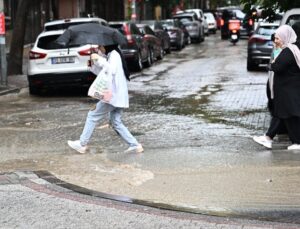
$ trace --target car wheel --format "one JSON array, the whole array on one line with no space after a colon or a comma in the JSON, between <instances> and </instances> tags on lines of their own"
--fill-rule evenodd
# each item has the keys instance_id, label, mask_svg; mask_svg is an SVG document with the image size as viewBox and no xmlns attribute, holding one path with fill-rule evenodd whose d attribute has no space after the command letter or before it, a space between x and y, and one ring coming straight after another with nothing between
<instances>
[{"instance_id":1,"label":"car wheel","mask_svg":"<svg viewBox=\"0 0 300 229\"><path fill-rule=\"evenodd\" d=\"M190 45L192 41L191 42L191 38L192 37L188 36L187 41L187 45Z\"/></svg>"},{"instance_id":2,"label":"car wheel","mask_svg":"<svg viewBox=\"0 0 300 229\"><path fill-rule=\"evenodd\" d=\"M150 67L152 65L153 61L153 53L151 49L149 49L147 59L145 63L144 62L145 67Z\"/></svg>"},{"instance_id":3,"label":"car wheel","mask_svg":"<svg viewBox=\"0 0 300 229\"><path fill-rule=\"evenodd\" d=\"M32 95L40 95L41 94L41 90L38 88L34 86L29 84L29 93Z\"/></svg>"},{"instance_id":4,"label":"car wheel","mask_svg":"<svg viewBox=\"0 0 300 229\"><path fill-rule=\"evenodd\" d=\"M160 51L158 56L157 57L158 60L162 60L164 56L164 51L162 47L160 47Z\"/></svg>"},{"instance_id":5,"label":"car wheel","mask_svg":"<svg viewBox=\"0 0 300 229\"><path fill-rule=\"evenodd\" d=\"M250 71L254 71L257 67L258 66L254 63L248 58L247 61L247 70Z\"/></svg>"},{"instance_id":6,"label":"car wheel","mask_svg":"<svg viewBox=\"0 0 300 229\"><path fill-rule=\"evenodd\" d=\"M227 39L227 36L223 34L221 34L221 39L223 40Z\"/></svg>"},{"instance_id":7,"label":"car wheel","mask_svg":"<svg viewBox=\"0 0 300 229\"><path fill-rule=\"evenodd\" d=\"M165 50L166 52L166 54L170 54L171 52L171 45L169 45L169 47Z\"/></svg>"},{"instance_id":8,"label":"car wheel","mask_svg":"<svg viewBox=\"0 0 300 229\"><path fill-rule=\"evenodd\" d=\"M135 68L137 71L141 71L143 67L141 55L139 52L137 60L135 64Z\"/></svg>"},{"instance_id":9,"label":"car wheel","mask_svg":"<svg viewBox=\"0 0 300 229\"><path fill-rule=\"evenodd\" d=\"M204 33L201 39L201 42L204 42L205 40L205 36Z\"/></svg>"}]
</instances>

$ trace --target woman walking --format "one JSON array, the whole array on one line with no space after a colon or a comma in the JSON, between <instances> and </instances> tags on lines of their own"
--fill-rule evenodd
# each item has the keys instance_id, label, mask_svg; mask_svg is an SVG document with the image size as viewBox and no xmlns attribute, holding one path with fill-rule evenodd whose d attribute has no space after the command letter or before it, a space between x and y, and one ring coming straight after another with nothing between
<instances>
[{"instance_id":1,"label":"woman walking","mask_svg":"<svg viewBox=\"0 0 300 229\"><path fill-rule=\"evenodd\" d=\"M288 135L292 143L292 145L288 147L288 150L300 150L300 41L296 42L297 36L294 30L290 26L286 25L282 25L276 30L275 35L275 42L279 40L283 43L283 49L276 59L271 65L271 70L274 71L274 116L282 120L283 121L288 133Z\"/></svg>"},{"instance_id":2,"label":"woman walking","mask_svg":"<svg viewBox=\"0 0 300 229\"><path fill-rule=\"evenodd\" d=\"M128 108L129 106L128 90L127 85L126 78L129 78L126 65L122 57L121 52L116 45L111 46L99 46L99 55L95 54L91 56L94 63L91 69L97 75L104 67L110 72L112 77L110 84L111 86L110 91L112 91L96 104L95 108L89 111L84 128L79 140L73 141L68 141L69 146L80 153L86 153L91 136L97 124L104 118L108 116L112 127L129 146L129 148L124 152L136 152L138 153L143 152L143 147L123 124L121 118L122 113L124 108ZM103 57L104 53L107 57L107 59Z\"/></svg>"},{"instance_id":3,"label":"woman walking","mask_svg":"<svg viewBox=\"0 0 300 229\"><path fill-rule=\"evenodd\" d=\"M256 142L270 149L272 148L273 139L276 135L281 134L286 134L286 129L283 122L278 118L273 115L273 110L274 104L273 106L274 92L273 87L274 77L274 73L273 71L269 71L269 77L267 83L266 92L268 100L268 108L270 112L271 116L271 119L269 127L267 131L264 135L260 136L254 136L253 139ZM273 51L271 55L271 62L275 61L275 60L282 50L283 46L283 42L279 39L275 39L275 34L273 34L272 37L273 44L274 46Z\"/></svg>"}]
</instances>

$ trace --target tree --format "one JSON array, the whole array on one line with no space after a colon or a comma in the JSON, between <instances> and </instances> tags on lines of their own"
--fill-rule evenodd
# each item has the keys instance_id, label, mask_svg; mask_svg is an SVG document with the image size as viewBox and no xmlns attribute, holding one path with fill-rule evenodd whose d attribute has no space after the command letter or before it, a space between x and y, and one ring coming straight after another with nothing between
<instances>
[{"instance_id":1,"label":"tree","mask_svg":"<svg viewBox=\"0 0 300 229\"><path fill-rule=\"evenodd\" d=\"M300 1L290 0L283 0L279 1L273 0L241 0L241 4L242 2L244 5L244 10L247 12L252 12L250 11L254 8L252 7L255 6L259 5L259 6L262 11L262 17L265 18L269 18L270 20L275 17L276 13L276 11L284 12L290 9L295 8L299 8L300 6Z\"/></svg>"},{"instance_id":2,"label":"tree","mask_svg":"<svg viewBox=\"0 0 300 229\"><path fill-rule=\"evenodd\" d=\"M12 35L12 38L10 48L10 52L8 62L7 76L8 75L22 74L22 67L23 53L24 41L26 24L26 20L29 10L29 8L31 1L25 0L19 0L14 27Z\"/></svg>"}]
</instances>

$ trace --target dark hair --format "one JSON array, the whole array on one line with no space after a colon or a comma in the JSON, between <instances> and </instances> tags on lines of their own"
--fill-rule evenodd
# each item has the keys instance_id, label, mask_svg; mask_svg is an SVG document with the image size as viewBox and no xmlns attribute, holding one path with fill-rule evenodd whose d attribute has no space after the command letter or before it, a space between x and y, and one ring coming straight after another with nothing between
<instances>
[{"instance_id":1,"label":"dark hair","mask_svg":"<svg viewBox=\"0 0 300 229\"><path fill-rule=\"evenodd\" d=\"M274 43L275 39L275 34L274 32L271 36L271 41L273 41Z\"/></svg>"},{"instance_id":2,"label":"dark hair","mask_svg":"<svg viewBox=\"0 0 300 229\"><path fill-rule=\"evenodd\" d=\"M297 36L297 41L300 41L300 21L297 22L292 25L292 27L295 32Z\"/></svg>"},{"instance_id":3,"label":"dark hair","mask_svg":"<svg viewBox=\"0 0 300 229\"><path fill-rule=\"evenodd\" d=\"M129 70L126 62L122 52L119 48L118 45L111 45L107 46L104 46L106 51L106 55L107 54L114 50L118 52L121 58L123 68L125 76L128 81L130 81L130 72Z\"/></svg>"}]
</instances>

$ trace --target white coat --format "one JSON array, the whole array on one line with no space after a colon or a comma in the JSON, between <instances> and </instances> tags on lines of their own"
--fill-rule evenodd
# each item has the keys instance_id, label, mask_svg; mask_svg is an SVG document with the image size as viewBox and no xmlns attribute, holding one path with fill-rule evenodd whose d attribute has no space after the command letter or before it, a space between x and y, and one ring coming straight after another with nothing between
<instances>
[{"instance_id":1,"label":"white coat","mask_svg":"<svg viewBox=\"0 0 300 229\"><path fill-rule=\"evenodd\" d=\"M112 97L110 101L108 103L115 107L122 108L128 108L129 106L129 98L128 93L127 80L124 73L121 57L117 51L113 50L108 54L108 58L107 59L102 57L98 58L98 59L94 64L91 69L92 72L97 75L100 71L103 68L107 68L112 76L111 79L111 83Z\"/></svg>"}]
</instances>

